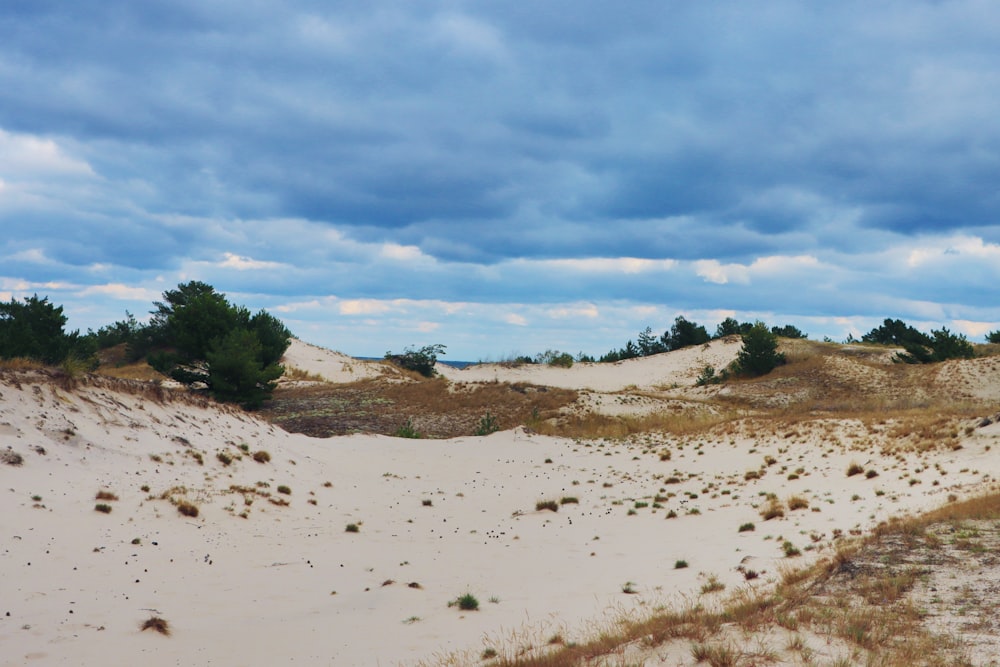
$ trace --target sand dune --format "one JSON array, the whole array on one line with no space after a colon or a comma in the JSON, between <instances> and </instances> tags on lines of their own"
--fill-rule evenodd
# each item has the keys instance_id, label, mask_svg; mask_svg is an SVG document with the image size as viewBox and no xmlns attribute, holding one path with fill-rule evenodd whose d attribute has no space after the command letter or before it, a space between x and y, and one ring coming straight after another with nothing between
<instances>
[{"instance_id":1,"label":"sand dune","mask_svg":"<svg viewBox=\"0 0 1000 667\"><path fill-rule=\"evenodd\" d=\"M43 372L7 372L0 381L0 465L0 665L48 664L249 665L276 663L355 665L413 664L457 651L459 664L477 663L484 646L520 630L534 637L558 630L569 641L592 620L696 592L711 575L731 588L745 584L741 568L763 573L754 585L772 583L786 558L781 545L787 540L802 551L801 563L830 548L837 535L862 531L894 514L940 505L949 496L973 493L1000 473L992 447L1000 436L995 425L961 431L961 449L940 448L899 458L891 452L889 429L873 430L854 420L828 420L777 428L770 422L745 421L726 430L687 439L650 434L625 441L574 441L512 430L487 436L431 441L360 435L322 440L288 434L243 412L135 383L91 378L70 389ZM723 366L739 346L717 342L705 348L603 367L443 370L448 377L517 380L606 390L691 382L702 365ZM335 382L372 372L368 366L296 343L288 361ZM759 513L770 492L784 504L784 517L765 521ZM170 622L170 637L139 628L153 614ZM464 611L448 604L467 592L479 599L478 611ZM845 475L852 461L878 476ZM801 495L809 507L790 511L786 500ZM198 507L197 517L178 513L182 501ZM555 501L558 511L536 510L538 501ZM264 464L251 457L260 450L271 456ZM101 490L117 495L117 500L97 500ZM111 506L110 514L94 510L98 502Z\"/></svg>"}]
</instances>

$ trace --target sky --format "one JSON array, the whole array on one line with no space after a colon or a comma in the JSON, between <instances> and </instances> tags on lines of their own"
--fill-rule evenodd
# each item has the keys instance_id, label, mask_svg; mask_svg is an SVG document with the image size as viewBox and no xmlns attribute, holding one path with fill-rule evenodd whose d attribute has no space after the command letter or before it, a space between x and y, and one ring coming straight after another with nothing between
<instances>
[{"instance_id":1,"label":"sky","mask_svg":"<svg viewBox=\"0 0 1000 667\"><path fill-rule=\"evenodd\" d=\"M271 311L306 341L362 357L440 342L450 359L487 360L554 349L601 355L648 327L665 332L679 315L713 329L724 317L796 325L814 339L858 337L892 316L925 331L945 327L981 342L1000 322L1000 4L985 0L789 1L745 1L415 0L5 0L0 5L0 300L39 294L64 307L68 329L96 329L133 313L142 320L165 291L190 280L206 281L239 305Z\"/></svg>"}]
</instances>

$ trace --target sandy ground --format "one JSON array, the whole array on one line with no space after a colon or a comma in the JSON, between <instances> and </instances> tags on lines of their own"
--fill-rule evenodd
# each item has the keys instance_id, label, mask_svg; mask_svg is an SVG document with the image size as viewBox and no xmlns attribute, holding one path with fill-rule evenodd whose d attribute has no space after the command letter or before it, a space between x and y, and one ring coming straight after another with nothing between
<instances>
[{"instance_id":1,"label":"sandy ground","mask_svg":"<svg viewBox=\"0 0 1000 667\"><path fill-rule=\"evenodd\" d=\"M668 600L695 596L710 575L732 588L745 584L741 569L761 572L757 586L773 582L782 564L801 563L830 548L838 534L858 533L893 515L942 504L950 493L964 498L1000 474L999 425L969 431L960 447L903 457L880 453L887 437L845 420L777 432L751 424L711 438L639 437L627 442L578 442L512 430L487 436L434 441L360 435L322 440L285 433L240 411L149 392L131 383L97 379L68 390L39 373L6 373L0 385L0 529L0 665L258 665L262 664L411 665L458 653L457 664L473 664L486 645L559 632L570 642L595 621ZM692 381L705 363L722 367L739 347L718 345L600 368L471 369L502 379L609 390ZM366 372L365 365L304 346L292 346L293 364L339 382ZM783 502L797 494L809 505L766 522L759 512L770 492ZM138 629L153 614L170 622L170 637ZM479 599L479 611L462 611L448 604L467 592ZM198 517L182 516L173 503L196 504ZM852 461L879 474L846 476ZM787 560L781 546L787 539L803 552ZM559 511L536 510L537 501L555 500ZM271 454L266 464L250 458L261 449ZM111 513L94 511L97 503L111 505ZM97 500L103 489L118 500Z\"/></svg>"}]
</instances>

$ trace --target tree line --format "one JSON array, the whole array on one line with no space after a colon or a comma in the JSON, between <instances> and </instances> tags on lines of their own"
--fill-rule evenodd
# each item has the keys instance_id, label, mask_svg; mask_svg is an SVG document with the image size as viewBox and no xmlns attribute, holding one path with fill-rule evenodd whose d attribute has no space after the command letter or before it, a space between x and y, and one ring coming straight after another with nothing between
<instances>
[{"instance_id":1,"label":"tree line","mask_svg":"<svg viewBox=\"0 0 1000 667\"><path fill-rule=\"evenodd\" d=\"M233 304L206 282L190 281L163 293L163 301L154 302L149 321L142 324L128 311L125 319L84 334L65 331L66 318L62 308L37 295L0 304L0 358L27 358L51 365L69 366L92 370L98 366L98 351L124 344L127 361L146 360L154 369L180 382L206 392L221 401L238 403L250 409L258 408L271 394L284 370L279 361L290 344L291 334L281 321L263 310L253 314L244 307Z\"/></svg>"},{"instance_id":2,"label":"tree line","mask_svg":"<svg viewBox=\"0 0 1000 667\"><path fill-rule=\"evenodd\" d=\"M649 326L639 333L635 342L629 339L623 348L612 350L599 358L598 362L613 362L663 353L706 343L711 340L733 335L745 335L753 330L757 323L741 322L730 316L717 325L714 335L710 335L704 326L688 320L683 316L677 316L670 329L657 336ZM807 335L792 325L788 324L783 326L773 326L769 330L772 335L787 338L807 338Z\"/></svg>"}]
</instances>

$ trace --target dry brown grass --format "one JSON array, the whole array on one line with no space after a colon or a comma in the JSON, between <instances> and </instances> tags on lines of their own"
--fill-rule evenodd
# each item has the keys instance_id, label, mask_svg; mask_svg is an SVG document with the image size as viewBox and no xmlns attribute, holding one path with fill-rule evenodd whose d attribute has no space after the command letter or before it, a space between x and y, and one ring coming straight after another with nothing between
<instances>
[{"instance_id":1,"label":"dry brown grass","mask_svg":"<svg viewBox=\"0 0 1000 667\"><path fill-rule=\"evenodd\" d=\"M506 667L575 667L592 664L624 664L625 646L652 648L689 641L692 657L712 665L765 664L779 662L783 651L789 663L798 664L809 652L799 633L806 632L828 644L835 642L851 655L863 656L862 664L902 667L914 665L969 665L961 643L952 637L935 634L924 623L925 613L907 597L926 571L919 566L901 566L901 558L913 555L891 538L922 533L929 526L943 522L957 522L975 519L1000 519L1000 492L944 506L925 515L886 523L872 536L843 545L835 554L808 567L783 569L779 583L772 587L740 589L727 597L717 609L695 605L679 608L662 608L642 618L623 617L591 631L591 637L554 646L547 645L532 652L495 650L495 665ZM794 639L768 646L767 633L778 625L795 634Z\"/></svg>"},{"instance_id":2,"label":"dry brown grass","mask_svg":"<svg viewBox=\"0 0 1000 667\"><path fill-rule=\"evenodd\" d=\"M151 629L168 637L171 633L169 622L159 616L153 616L144 621L140 626L140 630L143 631Z\"/></svg>"},{"instance_id":3,"label":"dry brown grass","mask_svg":"<svg viewBox=\"0 0 1000 667\"><path fill-rule=\"evenodd\" d=\"M539 424L533 428L542 434L582 439L623 438L638 434L654 432L665 433L677 436L690 436L709 432L716 427L736 418L736 413L730 411L716 412L696 407L689 411L677 412L660 412L638 416L614 416L595 413L565 416Z\"/></svg>"}]
</instances>

